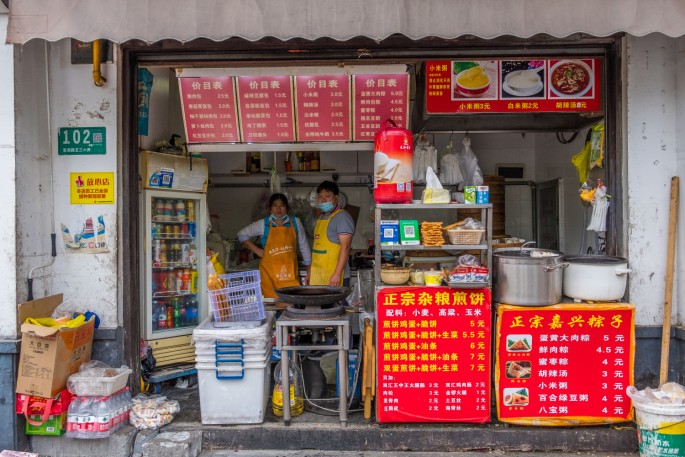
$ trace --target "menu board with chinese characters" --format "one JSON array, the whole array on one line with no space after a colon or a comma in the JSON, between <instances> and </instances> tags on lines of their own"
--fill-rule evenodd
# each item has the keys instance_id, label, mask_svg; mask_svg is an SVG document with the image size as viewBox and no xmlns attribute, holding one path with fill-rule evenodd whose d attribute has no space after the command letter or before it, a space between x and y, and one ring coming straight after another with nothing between
<instances>
[{"instance_id":1,"label":"menu board with chinese characters","mask_svg":"<svg viewBox=\"0 0 685 457\"><path fill-rule=\"evenodd\" d=\"M353 141L373 141L375 133L380 129L383 122L388 119L392 119L398 127L408 128L409 86L409 74L353 74L354 115L353 120Z\"/></svg>"},{"instance_id":2,"label":"menu board with chinese characters","mask_svg":"<svg viewBox=\"0 0 685 457\"><path fill-rule=\"evenodd\" d=\"M600 424L627 421L631 419L631 403L625 389L633 383L634 343L634 306L629 304L563 304L545 307L523 307L499 305L497 309L496 364L496 400L499 421L525 425L544 425L559 426Z\"/></svg>"},{"instance_id":3,"label":"menu board with chinese characters","mask_svg":"<svg viewBox=\"0 0 685 457\"><path fill-rule=\"evenodd\" d=\"M183 77L179 80L185 129L188 143L239 142L238 121L236 106L233 77L229 76L221 77Z\"/></svg>"},{"instance_id":4,"label":"menu board with chinese characters","mask_svg":"<svg viewBox=\"0 0 685 457\"><path fill-rule=\"evenodd\" d=\"M553 58L440 61L426 62L426 113L434 114L576 112L589 112L601 110L601 58L573 58L564 59Z\"/></svg>"},{"instance_id":5,"label":"menu board with chinese characters","mask_svg":"<svg viewBox=\"0 0 685 457\"><path fill-rule=\"evenodd\" d=\"M297 133L297 141L351 141L350 80L350 75L313 75L309 76L299 75L295 77Z\"/></svg>"},{"instance_id":6,"label":"menu board with chinese characters","mask_svg":"<svg viewBox=\"0 0 685 457\"><path fill-rule=\"evenodd\" d=\"M240 114L240 129L243 142L295 142L295 127L293 103L293 96L290 76L237 76L238 101Z\"/></svg>"},{"instance_id":7,"label":"menu board with chinese characters","mask_svg":"<svg viewBox=\"0 0 685 457\"><path fill-rule=\"evenodd\" d=\"M377 298L377 421L382 422L486 422L490 420L491 326L491 295L489 289L455 289L444 287L397 287L380 289Z\"/></svg>"}]
</instances>

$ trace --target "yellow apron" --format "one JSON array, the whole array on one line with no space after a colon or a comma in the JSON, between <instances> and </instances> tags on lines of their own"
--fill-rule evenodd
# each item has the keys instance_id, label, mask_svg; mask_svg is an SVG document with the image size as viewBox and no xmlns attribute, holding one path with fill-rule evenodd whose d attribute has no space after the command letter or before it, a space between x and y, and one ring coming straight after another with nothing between
<instances>
[{"instance_id":1,"label":"yellow apron","mask_svg":"<svg viewBox=\"0 0 685 457\"><path fill-rule=\"evenodd\" d=\"M329 222L334 215L338 213L341 209L336 209L327 220L319 219L316 224L314 232L314 238L312 252L312 258L310 280L310 285L328 285L337 265L339 254L341 249L341 245L329 241L327 235L327 230ZM339 285L342 286L342 277Z\"/></svg>"},{"instance_id":2,"label":"yellow apron","mask_svg":"<svg viewBox=\"0 0 685 457\"><path fill-rule=\"evenodd\" d=\"M262 292L264 297L269 298L277 298L274 289L284 287L296 286L300 285L298 278L297 257L296 249L297 243L297 236L292 225L290 227L280 226L269 228L269 233L264 248L264 254L260 262L260 271Z\"/></svg>"}]
</instances>

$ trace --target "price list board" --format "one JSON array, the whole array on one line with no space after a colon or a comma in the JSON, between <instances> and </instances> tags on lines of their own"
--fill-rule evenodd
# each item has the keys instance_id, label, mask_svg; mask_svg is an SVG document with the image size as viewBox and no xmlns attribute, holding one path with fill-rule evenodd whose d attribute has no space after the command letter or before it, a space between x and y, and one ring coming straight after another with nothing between
<instances>
[{"instance_id":1,"label":"price list board","mask_svg":"<svg viewBox=\"0 0 685 457\"><path fill-rule=\"evenodd\" d=\"M565 304L545 307L521 307L499 304L497 312L495 380L498 419L503 422L526 425L568 426L573 425L593 425L628 421L632 418L630 401L625 389L633 383L634 345L634 306L629 304Z\"/></svg>"},{"instance_id":2,"label":"price list board","mask_svg":"<svg viewBox=\"0 0 685 457\"><path fill-rule=\"evenodd\" d=\"M240 114L240 130L243 142L295 142L295 126L293 100L293 94L290 76L237 76L238 102Z\"/></svg>"},{"instance_id":3,"label":"price list board","mask_svg":"<svg viewBox=\"0 0 685 457\"><path fill-rule=\"evenodd\" d=\"M353 113L353 141L373 141L375 133L380 129L383 122L388 119L392 119L399 127L408 128L409 86L409 74L354 74L353 79L353 96L354 102Z\"/></svg>"},{"instance_id":4,"label":"price list board","mask_svg":"<svg viewBox=\"0 0 685 457\"><path fill-rule=\"evenodd\" d=\"M182 102L183 115L187 141L191 143L211 143L240 142L236 101L234 86L234 78L230 76L222 77L183 77L179 79L180 91Z\"/></svg>"},{"instance_id":5,"label":"price list board","mask_svg":"<svg viewBox=\"0 0 685 457\"><path fill-rule=\"evenodd\" d=\"M601 94L602 58L574 58L570 59L548 58L441 61L426 61L426 110L427 114L524 113L594 112L602 109Z\"/></svg>"},{"instance_id":6,"label":"price list board","mask_svg":"<svg viewBox=\"0 0 685 457\"><path fill-rule=\"evenodd\" d=\"M299 75L295 77L297 141L351 141L350 75L315 75L309 76Z\"/></svg>"},{"instance_id":7,"label":"price list board","mask_svg":"<svg viewBox=\"0 0 685 457\"><path fill-rule=\"evenodd\" d=\"M489 289L455 289L444 287L399 287L380 289L377 298L377 421L382 422L468 422L483 423L490 420L491 338L491 294Z\"/></svg>"}]
</instances>

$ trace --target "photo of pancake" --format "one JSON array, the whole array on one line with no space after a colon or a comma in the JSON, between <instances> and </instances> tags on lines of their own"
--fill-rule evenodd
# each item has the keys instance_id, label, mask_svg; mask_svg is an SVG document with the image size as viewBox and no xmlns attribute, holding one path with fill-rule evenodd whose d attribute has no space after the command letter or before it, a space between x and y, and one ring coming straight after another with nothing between
<instances>
[{"instance_id":1,"label":"photo of pancake","mask_svg":"<svg viewBox=\"0 0 685 457\"><path fill-rule=\"evenodd\" d=\"M528 334L526 335L507 335L506 340L506 350L509 352L530 352L532 349L532 336Z\"/></svg>"},{"instance_id":2,"label":"photo of pancake","mask_svg":"<svg viewBox=\"0 0 685 457\"><path fill-rule=\"evenodd\" d=\"M505 406L527 406L529 403L529 392L527 388L505 388L503 392L503 402Z\"/></svg>"},{"instance_id":3,"label":"photo of pancake","mask_svg":"<svg viewBox=\"0 0 685 457\"><path fill-rule=\"evenodd\" d=\"M530 361L507 361L506 364L506 377L512 379L526 379L530 378L531 374L531 365Z\"/></svg>"}]
</instances>

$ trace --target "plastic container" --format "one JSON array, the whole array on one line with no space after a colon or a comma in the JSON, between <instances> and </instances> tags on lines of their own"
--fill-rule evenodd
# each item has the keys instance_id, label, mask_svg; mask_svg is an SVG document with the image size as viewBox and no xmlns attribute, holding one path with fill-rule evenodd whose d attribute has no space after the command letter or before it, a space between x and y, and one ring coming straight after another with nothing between
<instances>
[{"instance_id":1,"label":"plastic container","mask_svg":"<svg viewBox=\"0 0 685 457\"><path fill-rule=\"evenodd\" d=\"M635 419L638 427L639 449L641 457L664 457L678 455L685 455L685 404L678 405L674 404L663 404L656 402L645 402L637 400L635 387L629 386L628 393L632 400L636 415Z\"/></svg>"},{"instance_id":2,"label":"plastic container","mask_svg":"<svg viewBox=\"0 0 685 457\"><path fill-rule=\"evenodd\" d=\"M132 373L132 369L124 369L117 375L109 377L94 377L85 375L85 371L73 374L68 378L67 387L70 393L79 396L109 396L122 389L127 385L129 375Z\"/></svg>"},{"instance_id":3,"label":"plastic container","mask_svg":"<svg viewBox=\"0 0 685 457\"><path fill-rule=\"evenodd\" d=\"M423 274L426 287L427 286L440 286L442 283L442 273L438 271L434 271L436 272L424 272Z\"/></svg>"},{"instance_id":4,"label":"plastic container","mask_svg":"<svg viewBox=\"0 0 685 457\"><path fill-rule=\"evenodd\" d=\"M376 203L411 203L413 196L412 166L413 154L413 139L412 132L396 125L394 121L389 119L382 123L381 129L375 134L374 143L374 199Z\"/></svg>"},{"instance_id":5,"label":"plastic container","mask_svg":"<svg viewBox=\"0 0 685 457\"><path fill-rule=\"evenodd\" d=\"M215 322L254 321L262 321L265 317L265 313L261 288L260 275L258 270L247 271L220 275L221 279L227 284L227 288L208 291L211 309Z\"/></svg>"}]
</instances>

